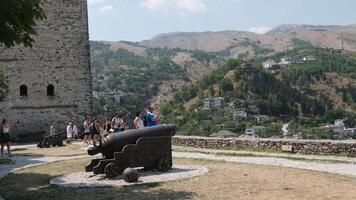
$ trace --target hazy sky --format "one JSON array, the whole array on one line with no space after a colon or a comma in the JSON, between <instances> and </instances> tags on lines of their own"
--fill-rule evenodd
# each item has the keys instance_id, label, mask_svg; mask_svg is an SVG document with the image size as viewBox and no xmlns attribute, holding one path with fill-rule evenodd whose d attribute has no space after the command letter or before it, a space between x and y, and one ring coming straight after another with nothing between
<instances>
[{"instance_id":1,"label":"hazy sky","mask_svg":"<svg viewBox=\"0 0 356 200\"><path fill-rule=\"evenodd\" d=\"M160 33L180 31L188 32L195 31L248 30L255 32L262 33L267 31L273 26L284 23L301 24L328 25L332 24L341 25L356 23L356 0L88 0L89 10L90 40L104 40L117 41L121 40L134 41L139 41L150 38Z\"/></svg>"}]
</instances>

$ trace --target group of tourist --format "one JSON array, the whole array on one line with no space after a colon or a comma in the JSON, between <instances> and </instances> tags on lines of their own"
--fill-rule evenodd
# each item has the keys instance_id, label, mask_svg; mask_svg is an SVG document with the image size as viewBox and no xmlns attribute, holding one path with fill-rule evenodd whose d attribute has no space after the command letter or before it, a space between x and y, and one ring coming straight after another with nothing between
<instances>
[{"instance_id":1,"label":"group of tourist","mask_svg":"<svg viewBox=\"0 0 356 200\"><path fill-rule=\"evenodd\" d=\"M82 131L84 143L89 144L93 141L101 140L103 135L123 132L124 131L129 129L129 123L124 119L124 115L121 113L119 113L111 119L109 115L106 116L104 120L103 126L101 127L98 119L96 118L91 121L86 116L83 124ZM156 126L160 119L160 113L155 111L155 107L148 107L145 112L140 111L136 113L135 119L133 120L134 128L139 129L143 129L141 128ZM1 154L2 158L5 145L8 151L8 156L11 157L11 149L10 151L11 140L10 125L7 119L2 119L0 126L0 136ZM66 126L67 143L71 142L73 138L79 138L79 129L73 121L69 121L67 127ZM55 135L56 131L54 126L50 126L48 133L48 135Z\"/></svg>"},{"instance_id":2,"label":"group of tourist","mask_svg":"<svg viewBox=\"0 0 356 200\"><path fill-rule=\"evenodd\" d=\"M102 126L100 124L98 119L96 118L91 121L86 117L83 123L82 131L83 139L84 143L89 144L93 141L101 140L103 135L115 133L119 133L129 129L129 124L127 120L125 120L123 113L118 113L112 118L108 115L105 116ZM141 111L136 113L136 117L133 121L134 128L139 129L143 128L148 127L156 126L160 119L160 113L155 111L155 107L150 107L146 109L146 113ZM79 138L79 128L75 125L73 121L70 121L67 126L66 130L67 136L67 141L69 144L72 140L72 138Z\"/></svg>"}]
</instances>

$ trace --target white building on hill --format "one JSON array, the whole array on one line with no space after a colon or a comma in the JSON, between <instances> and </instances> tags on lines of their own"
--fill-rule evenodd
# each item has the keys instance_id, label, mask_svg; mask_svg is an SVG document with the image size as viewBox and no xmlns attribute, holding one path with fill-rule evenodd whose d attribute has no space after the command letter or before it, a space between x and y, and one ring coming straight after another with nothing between
<instances>
[{"instance_id":1,"label":"white building on hill","mask_svg":"<svg viewBox=\"0 0 356 200\"><path fill-rule=\"evenodd\" d=\"M264 69L269 69L273 67L275 64L276 66L276 62L274 60L270 59L266 60L264 63L263 61L263 65L262 63Z\"/></svg>"},{"instance_id":2,"label":"white building on hill","mask_svg":"<svg viewBox=\"0 0 356 200\"><path fill-rule=\"evenodd\" d=\"M308 56L303 57L303 61L316 61L316 57L312 55L308 55Z\"/></svg>"},{"instance_id":3,"label":"white building on hill","mask_svg":"<svg viewBox=\"0 0 356 200\"><path fill-rule=\"evenodd\" d=\"M204 99L204 102L203 109L208 109L212 107L222 107L225 103L224 98L220 97L215 97L217 98L208 98Z\"/></svg>"}]
</instances>

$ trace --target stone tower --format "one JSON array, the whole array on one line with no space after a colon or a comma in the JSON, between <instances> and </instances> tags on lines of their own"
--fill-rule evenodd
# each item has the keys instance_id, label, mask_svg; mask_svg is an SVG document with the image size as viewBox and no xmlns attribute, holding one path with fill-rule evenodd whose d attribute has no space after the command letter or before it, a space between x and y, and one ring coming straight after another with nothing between
<instances>
[{"instance_id":1,"label":"stone tower","mask_svg":"<svg viewBox=\"0 0 356 200\"><path fill-rule=\"evenodd\" d=\"M50 125L55 125L57 130L65 130L66 125L69 120L74 120L77 124L82 123L83 117L86 115L90 116L92 111L92 96L89 40L88 31L87 0L43 0L42 4L47 16L45 20L39 22L36 27L38 36L34 37L35 41L32 48L18 47L7 49L0 46L0 70L8 77L9 91L7 99L0 104L0 117L5 117L10 121L14 135L20 141L29 141L37 139L47 130Z\"/></svg>"}]
</instances>

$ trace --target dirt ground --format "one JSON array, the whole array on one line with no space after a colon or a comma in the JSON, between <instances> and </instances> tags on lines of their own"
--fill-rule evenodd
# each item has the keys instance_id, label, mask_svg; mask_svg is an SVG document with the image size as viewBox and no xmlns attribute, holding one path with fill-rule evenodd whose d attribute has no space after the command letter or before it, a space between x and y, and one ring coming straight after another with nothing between
<instances>
[{"instance_id":1,"label":"dirt ground","mask_svg":"<svg viewBox=\"0 0 356 200\"><path fill-rule=\"evenodd\" d=\"M14 156L15 155L35 156L43 156L58 157L69 156L84 155L88 153L84 150L80 149L80 146L77 144L66 144L65 146L61 147L43 148L33 147L22 149L15 149L12 151Z\"/></svg>"},{"instance_id":2,"label":"dirt ground","mask_svg":"<svg viewBox=\"0 0 356 200\"><path fill-rule=\"evenodd\" d=\"M206 174L199 177L159 184L152 184L136 186L98 188L84 189L67 189L49 185L49 182L52 177L77 171L84 170L84 166L89 162L88 158L79 160L63 161L21 170L9 175L0 181L0 195L8 200L15 199L21 199L36 200L45 199L58 200L62 199L75 200L93 199L97 200L106 199L136 199L140 200L153 199L220 199L267 200L301 200L308 199L312 200L319 199L327 200L342 199L349 200L356 199L356 178L328 174L295 169L253 165L232 163L182 159L175 159L174 162L178 164L189 164L205 166L211 170Z\"/></svg>"}]
</instances>

